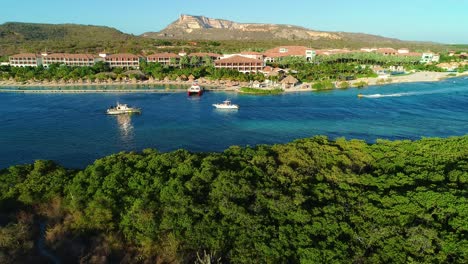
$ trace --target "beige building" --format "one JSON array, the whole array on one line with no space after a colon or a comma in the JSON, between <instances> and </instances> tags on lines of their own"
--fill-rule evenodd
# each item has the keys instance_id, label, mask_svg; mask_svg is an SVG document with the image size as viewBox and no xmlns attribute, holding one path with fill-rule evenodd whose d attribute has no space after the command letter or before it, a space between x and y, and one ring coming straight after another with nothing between
<instances>
[{"instance_id":1,"label":"beige building","mask_svg":"<svg viewBox=\"0 0 468 264\"><path fill-rule=\"evenodd\" d=\"M226 58L217 60L213 63L215 63L215 68L221 68L237 70L237 71L245 73L252 72L257 72L261 71L264 67L265 65L264 61L256 59L245 57L238 55Z\"/></svg>"},{"instance_id":2,"label":"beige building","mask_svg":"<svg viewBox=\"0 0 468 264\"><path fill-rule=\"evenodd\" d=\"M316 51L313 49L302 46L280 46L266 51L265 50L264 57L265 62L272 62L279 59L279 58L292 56L305 58L308 62L314 59L316 55Z\"/></svg>"},{"instance_id":3,"label":"beige building","mask_svg":"<svg viewBox=\"0 0 468 264\"><path fill-rule=\"evenodd\" d=\"M159 63L165 65L171 65L171 61L174 61L174 59L177 64L180 59L180 56L176 54L166 52L164 53L158 53L150 55L147 56L147 62L155 63Z\"/></svg>"},{"instance_id":4,"label":"beige building","mask_svg":"<svg viewBox=\"0 0 468 264\"><path fill-rule=\"evenodd\" d=\"M10 56L9 58L9 62L10 66L15 67L37 67L38 65L42 65L42 60L39 54L29 53L21 53L23 54L18 54Z\"/></svg>"},{"instance_id":5,"label":"beige building","mask_svg":"<svg viewBox=\"0 0 468 264\"><path fill-rule=\"evenodd\" d=\"M42 55L42 64L46 67L47 67L52 64L58 64L62 65L82 67L83 66L93 66L95 63L95 56L91 54L81 54L59 53L54 53L50 54L44 53L40 55Z\"/></svg>"},{"instance_id":6,"label":"beige building","mask_svg":"<svg viewBox=\"0 0 468 264\"><path fill-rule=\"evenodd\" d=\"M133 54L125 53L121 53L119 54L105 55L104 58L111 68L117 67L126 68L132 68L139 69L139 56Z\"/></svg>"}]
</instances>

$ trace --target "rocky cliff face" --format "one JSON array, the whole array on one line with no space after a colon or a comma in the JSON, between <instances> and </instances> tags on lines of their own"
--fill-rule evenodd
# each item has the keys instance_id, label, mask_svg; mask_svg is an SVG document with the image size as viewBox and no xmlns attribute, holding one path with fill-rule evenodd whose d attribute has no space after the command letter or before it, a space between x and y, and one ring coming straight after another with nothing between
<instances>
[{"instance_id":1,"label":"rocky cliff face","mask_svg":"<svg viewBox=\"0 0 468 264\"><path fill-rule=\"evenodd\" d=\"M163 30L157 33L149 32L142 35L146 37L163 38L198 39L220 40L237 39L248 39L252 40L275 39L328 39L339 39L343 38L339 34L333 33L310 30L302 27L288 25L266 24L238 23L227 20L209 18L202 16L181 15L178 20L171 24Z\"/></svg>"}]
</instances>

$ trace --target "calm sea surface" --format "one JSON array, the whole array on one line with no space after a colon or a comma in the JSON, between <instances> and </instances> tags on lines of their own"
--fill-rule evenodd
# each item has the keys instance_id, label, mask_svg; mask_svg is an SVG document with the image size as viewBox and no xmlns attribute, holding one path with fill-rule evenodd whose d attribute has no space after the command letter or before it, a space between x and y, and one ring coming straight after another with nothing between
<instances>
[{"instance_id":1,"label":"calm sea surface","mask_svg":"<svg viewBox=\"0 0 468 264\"><path fill-rule=\"evenodd\" d=\"M121 151L140 150L147 148L155 148L161 151L169 151L182 148L192 151L221 151L232 145L251 145L289 142L295 139L325 134L331 138L341 137L362 139L373 143L377 138L392 139L418 139L422 137L444 137L468 134L468 78L457 78L435 83L421 83L399 84L361 89L335 90L327 92L307 92L286 94L277 96L254 96L220 92L207 92L201 98L188 96L184 93L99 94L34 94L0 93L0 168L31 162L36 159L47 159L54 160L67 167L82 168L98 158ZM104 111L117 101L142 108L142 114L130 116L107 116ZM240 111L215 110L211 105L227 98L240 105ZM358 99L357 93L365 94L367 98Z\"/></svg>"}]
</instances>

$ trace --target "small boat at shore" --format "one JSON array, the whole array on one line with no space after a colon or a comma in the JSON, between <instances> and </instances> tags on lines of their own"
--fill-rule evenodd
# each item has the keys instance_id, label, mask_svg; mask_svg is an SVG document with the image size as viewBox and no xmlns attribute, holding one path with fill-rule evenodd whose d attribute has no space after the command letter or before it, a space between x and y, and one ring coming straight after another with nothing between
<instances>
[{"instance_id":1,"label":"small boat at shore","mask_svg":"<svg viewBox=\"0 0 468 264\"><path fill-rule=\"evenodd\" d=\"M106 113L110 115L129 114L133 113L137 114L141 114L141 110L140 108L130 107L126 104L121 104L117 102L117 104L116 106L112 106L108 109L107 109Z\"/></svg>"},{"instance_id":2,"label":"small boat at shore","mask_svg":"<svg viewBox=\"0 0 468 264\"><path fill-rule=\"evenodd\" d=\"M188 88L187 91L188 96L195 95L201 96L203 93L203 89L199 84L195 82L195 83L192 84L191 87Z\"/></svg>"},{"instance_id":3,"label":"small boat at shore","mask_svg":"<svg viewBox=\"0 0 468 264\"><path fill-rule=\"evenodd\" d=\"M239 106L235 104L232 104L230 100L226 100L221 103L217 104L213 104L214 107L218 109L231 109L235 110L239 109Z\"/></svg>"}]
</instances>

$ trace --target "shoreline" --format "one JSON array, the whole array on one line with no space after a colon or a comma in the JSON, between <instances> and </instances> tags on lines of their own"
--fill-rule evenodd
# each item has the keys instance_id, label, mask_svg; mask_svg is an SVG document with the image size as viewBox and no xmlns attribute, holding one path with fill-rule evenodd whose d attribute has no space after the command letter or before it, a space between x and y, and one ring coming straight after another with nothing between
<instances>
[{"instance_id":1,"label":"shoreline","mask_svg":"<svg viewBox=\"0 0 468 264\"><path fill-rule=\"evenodd\" d=\"M12 81L0 81L0 93L95 93L156 93L179 92L186 92L185 88L175 88L170 86L182 86L189 87L192 82L188 81L147 81L127 82L119 82L115 81L103 83L67 83L47 82L49 83L36 82L20 83ZM450 76L450 72L416 72L411 74L400 76L390 76L386 79L377 77L371 78L361 78L347 82L351 85L347 88L358 88L352 85L359 82L366 82L368 86L376 86L400 83L431 82L442 81L449 78L454 78L468 76L468 72L458 73L454 76ZM220 91L224 92L228 91L240 93L239 89L246 84L237 85L233 86L220 83L215 84L203 82L199 84L204 87L206 91ZM285 93L319 91L312 87L311 83L304 83L294 87L283 89ZM103 89L80 89L84 87L106 87ZM164 88L152 88L147 86L161 86ZM28 89L28 87L40 87L41 89ZM264 89L278 89L278 87L269 87ZM346 89L337 87L333 89Z\"/></svg>"}]
</instances>

